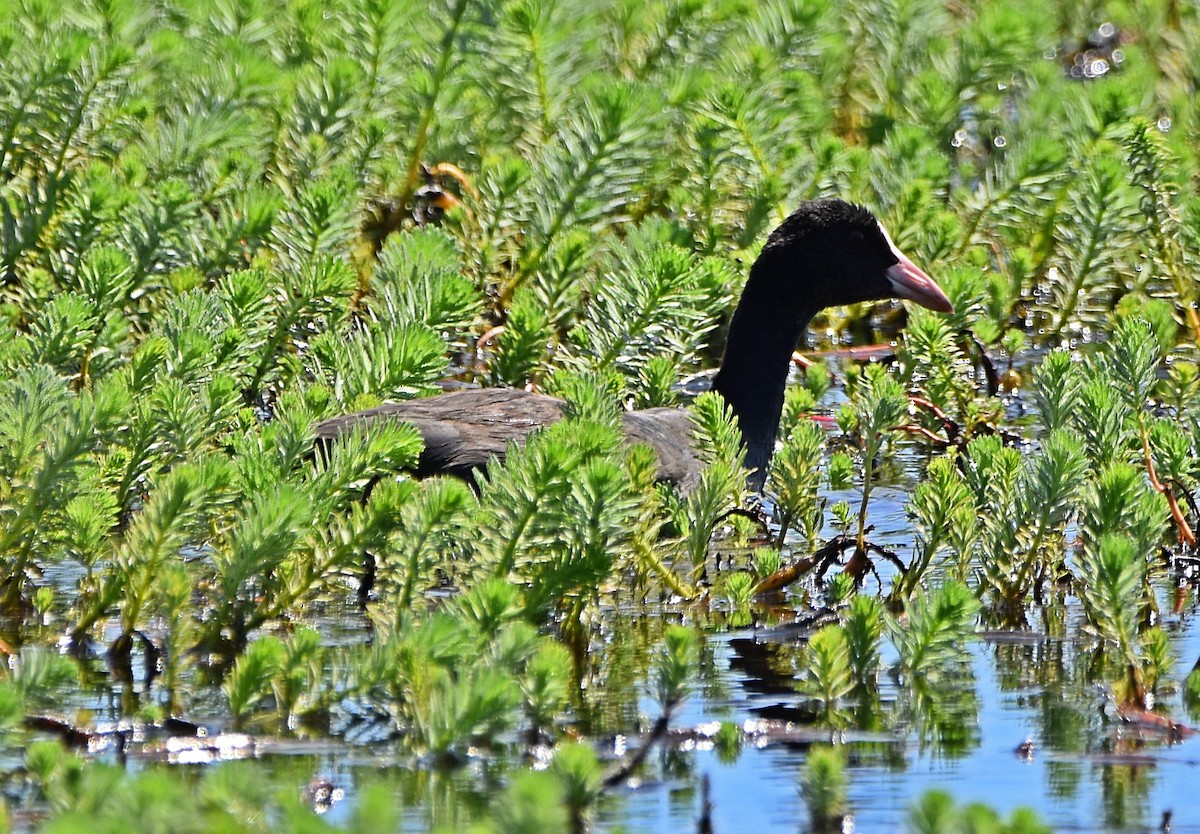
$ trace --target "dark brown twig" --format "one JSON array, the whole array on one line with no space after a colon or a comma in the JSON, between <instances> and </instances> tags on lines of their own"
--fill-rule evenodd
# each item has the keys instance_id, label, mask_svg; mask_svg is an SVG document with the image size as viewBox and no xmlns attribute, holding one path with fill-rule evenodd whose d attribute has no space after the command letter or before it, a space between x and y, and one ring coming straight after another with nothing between
<instances>
[{"instance_id":1,"label":"dark brown twig","mask_svg":"<svg viewBox=\"0 0 1200 834\"><path fill-rule=\"evenodd\" d=\"M1200 517L1200 510L1197 506L1194 495L1186 488L1186 486L1176 479L1172 478L1168 480L1168 484L1174 486L1181 493L1189 508L1193 517Z\"/></svg>"},{"instance_id":2,"label":"dark brown twig","mask_svg":"<svg viewBox=\"0 0 1200 834\"><path fill-rule=\"evenodd\" d=\"M973 331L967 331L971 341L978 353L988 386L988 396L994 396L998 393L1000 386L1000 378L995 366L987 352L986 348Z\"/></svg>"},{"instance_id":3,"label":"dark brown twig","mask_svg":"<svg viewBox=\"0 0 1200 834\"><path fill-rule=\"evenodd\" d=\"M642 746L619 762L605 777L602 785L606 788L614 787L628 779L644 761L652 748L666 736L673 705L668 705L661 716L657 720Z\"/></svg>"},{"instance_id":4,"label":"dark brown twig","mask_svg":"<svg viewBox=\"0 0 1200 834\"><path fill-rule=\"evenodd\" d=\"M907 567L898 555L894 552L874 544L868 543L867 548L891 562L901 574L907 573Z\"/></svg>"},{"instance_id":5,"label":"dark brown twig","mask_svg":"<svg viewBox=\"0 0 1200 834\"><path fill-rule=\"evenodd\" d=\"M1197 537L1180 508L1173 492L1168 484L1164 484L1158 477L1152 454L1149 433L1143 421L1139 421L1140 425L1140 435L1144 460L1152 487L1166 498L1171 515L1179 533L1181 539L1186 546L1193 549L1197 547Z\"/></svg>"},{"instance_id":6,"label":"dark brown twig","mask_svg":"<svg viewBox=\"0 0 1200 834\"><path fill-rule=\"evenodd\" d=\"M910 403L928 411L943 424L949 444L955 443L962 434L962 428L960 424L934 403L922 397L909 396Z\"/></svg>"},{"instance_id":7,"label":"dark brown twig","mask_svg":"<svg viewBox=\"0 0 1200 834\"><path fill-rule=\"evenodd\" d=\"M761 508L754 510L738 507L734 507L716 518L713 525L713 530L723 521L734 516L738 516L746 518L759 525L765 538L770 538L769 522Z\"/></svg>"}]
</instances>

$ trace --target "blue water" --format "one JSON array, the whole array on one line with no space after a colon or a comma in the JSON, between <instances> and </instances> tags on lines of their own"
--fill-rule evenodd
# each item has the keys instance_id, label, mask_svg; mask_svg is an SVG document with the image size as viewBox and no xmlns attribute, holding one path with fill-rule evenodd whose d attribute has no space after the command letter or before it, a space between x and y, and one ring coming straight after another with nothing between
<instances>
[{"instance_id":1,"label":"blue water","mask_svg":"<svg viewBox=\"0 0 1200 834\"><path fill-rule=\"evenodd\" d=\"M911 735L897 730L886 744L849 741L849 798L855 830L863 832L902 831L910 805L926 790L937 788L951 793L959 803L984 802L1005 816L1020 805L1034 808L1045 823L1060 831L1138 832L1158 829L1164 810L1173 811L1172 832L1200 832L1200 736L1172 745L1156 738L1140 749L1133 729L1120 730L1100 718L1108 701L1102 687L1085 687L1080 709L1088 731L1083 734L1086 750L1063 749L1039 704L1062 697L1054 689L1035 686L1004 690L997 669L997 645L979 640L971 650L977 710L976 741L962 756L952 757L918 744ZM808 812L797 787L805 759L805 750L780 744L760 749L745 745L735 764L722 763L711 748L683 754L689 771L685 776L656 778L623 792L623 800L603 803L597 822L600 831L667 832L695 830L701 806L698 782L702 774L710 777L713 824L717 832L794 832L808 829ZM678 717L681 725L743 718L764 700L747 694L732 674L727 679L729 699L715 702L693 699ZM1175 680L1183 680L1200 652L1200 632L1191 621L1172 640L1177 659ZM1145 761L1135 764L1104 761L1106 746L1125 743ZM1027 737L1035 744L1032 758L1026 762L1014 751ZM727 669L732 653L727 644L716 652L717 665ZM880 746L889 749L888 763L881 763ZM1170 712L1177 720L1184 717L1178 707ZM867 747L863 762L854 751Z\"/></svg>"}]
</instances>

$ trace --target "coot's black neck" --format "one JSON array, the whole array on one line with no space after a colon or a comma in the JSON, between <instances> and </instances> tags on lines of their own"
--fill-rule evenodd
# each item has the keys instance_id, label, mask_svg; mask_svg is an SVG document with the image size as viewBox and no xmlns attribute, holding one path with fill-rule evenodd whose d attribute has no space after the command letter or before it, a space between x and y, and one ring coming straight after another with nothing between
<instances>
[{"instance_id":1,"label":"coot's black neck","mask_svg":"<svg viewBox=\"0 0 1200 834\"><path fill-rule=\"evenodd\" d=\"M751 489L761 489L773 451L784 402L791 357L807 325L817 311L810 300L780 297L777 276L768 275L780 265L761 257L753 266L740 302L731 320L725 352L720 369L714 379L713 388L721 394L736 415L747 449L745 463L752 473L748 480Z\"/></svg>"}]
</instances>

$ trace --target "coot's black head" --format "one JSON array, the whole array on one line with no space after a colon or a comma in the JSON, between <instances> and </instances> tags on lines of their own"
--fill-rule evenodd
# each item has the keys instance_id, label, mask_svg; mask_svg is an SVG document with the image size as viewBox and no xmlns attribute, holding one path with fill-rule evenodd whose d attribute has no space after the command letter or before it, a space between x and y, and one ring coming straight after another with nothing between
<instances>
[{"instance_id":1,"label":"coot's black head","mask_svg":"<svg viewBox=\"0 0 1200 834\"><path fill-rule=\"evenodd\" d=\"M904 298L939 312L952 312L951 303L933 280L901 253L869 210L838 200L818 200L803 203L770 235L755 267L756 278L769 284L771 292L783 303L791 302L813 311L827 307L873 300Z\"/></svg>"}]
</instances>

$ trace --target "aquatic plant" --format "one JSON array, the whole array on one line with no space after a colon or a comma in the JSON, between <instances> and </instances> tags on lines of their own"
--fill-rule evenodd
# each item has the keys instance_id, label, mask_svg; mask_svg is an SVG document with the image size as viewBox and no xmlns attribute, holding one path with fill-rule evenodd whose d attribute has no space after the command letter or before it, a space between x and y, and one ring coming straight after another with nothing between
<instances>
[{"instance_id":1,"label":"aquatic plant","mask_svg":"<svg viewBox=\"0 0 1200 834\"><path fill-rule=\"evenodd\" d=\"M845 762L843 752L835 747L814 746L809 749L800 778L800 790L807 804L814 828L818 831L835 831L842 829L842 819L848 810L847 793L848 778L845 769Z\"/></svg>"},{"instance_id":2,"label":"aquatic plant","mask_svg":"<svg viewBox=\"0 0 1200 834\"><path fill-rule=\"evenodd\" d=\"M820 722L836 729L846 721L845 713L838 709L840 701L852 692L855 682L851 674L850 653L845 631L841 625L829 625L816 632L807 643L808 671L798 682L797 687L801 694L817 701L820 706Z\"/></svg>"},{"instance_id":3,"label":"aquatic plant","mask_svg":"<svg viewBox=\"0 0 1200 834\"><path fill-rule=\"evenodd\" d=\"M666 720L691 685L717 689L724 670L662 623L681 621L701 632L779 618L827 626L773 660L812 693L827 724L901 729L954 755L972 741L970 686L947 687L978 617L990 628L1028 628L1082 648L1035 664L1038 687L1068 685L1078 751L1104 731L1093 684L1101 681L1122 705L1175 705L1174 647L1190 617L1199 482L1193 9L1172 2L1106 5L1119 54L1075 62L1098 19L1062 3L986 2L971 8L821 2L203 2L0 3L0 738L26 750L30 791L15 766L0 774L53 830L186 826L321 830L322 821L290 800L310 775L290 771L259 791L262 769L218 768L188 785L165 767L128 777L37 740L52 736L105 744L111 722L159 730L171 718L231 723L263 736L395 740L396 761L433 777L414 790L432 828L585 827L607 787L593 758L597 737L634 734L651 688ZM741 514L746 497L736 426L694 378L720 356L732 300L764 235L800 198L841 195L876 209L899 245L940 280L957 311L949 317L878 304L828 311L806 345L830 352L792 384L760 520ZM509 384L562 394L571 415L475 485L412 477L421 443L410 427L384 426L316 447L311 425L334 413L436 391L440 384ZM687 495L656 486L648 449L624 448L615 429L625 407L690 404L707 468ZM462 799L438 783L470 750L505 782ZM884 488L912 484L912 534L871 531ZM348 830L387 830L391 790L356 786ZM875 571L891 610L828 570ZM515 761L544 746L552 775L523 775ZM879 702L881 655L901 682L895 703ZM844 342L891 343L864 369ZM1003 827L983 812L942 816L959 826ZM810 418L839 413L840 437Z\"/></svg>"},{"instance_id":4,"label":"aquatic plant","mask_svg":"<svg viewBox=\"0 0 1200 834\"><path fill-rule=\"evenodd\" d=\"M906 830L915 834L936 834L940 832L963 831L982 832L986 831L1005 832L1009 834L1047 834L1052 830L1043 823L1033 811L1027 808L1016 808L1006 822L991 808L981 803L974 803L959 807L948 793L940 790L931 790L924 793L911 807L909 811Z\"/></svg>"},{"instance_id":5,"label":"aquatic plant","mask_svg":"<svg viewBox=\"0 0 1200 834\"><path fill-rule=\"evenodd\" d=\"M860 579L865 573L869 562L867 548L867 514L876 466L889 431L898 426L907 408L907 399L903 387L879 365L868 366L855 388L851 406L845 407L839 415L839 424L850 437L858 457L862 493L858 511L855 550L846 568L848 573Z\"/></svg>"},{"instance_id":6,"label":"aquatic plant","mask_svg":"<svg viewBox=\"0 0 1200 834\"><path fill-rule=\"evenodd\" d=\"M979 608L979 603L964 584L949 581L927 595L918 596L906 607L903 621L893 618L888 620L888 629L899 654L901 674L913 677L928 677L945 671L948 666L965 658L965 637L973 631L975 616Z\"/></svg>"},{"instance_id":7,"label":"aquatic plant","mask_svg":"<svg viewBox=\"0 0 1200 834\"><path fill-rule=\"evenodd\" d=\"M796 419L772 460L769 483L776 500L776 519L779 526L779 537L781 545L786 534L790 532L800 537L795 543L799 548L812 547L824 520L824 504L819 493L822 477L820 465L824 455L824 431L810 420Z\"/></svg>"}]
</instances>

